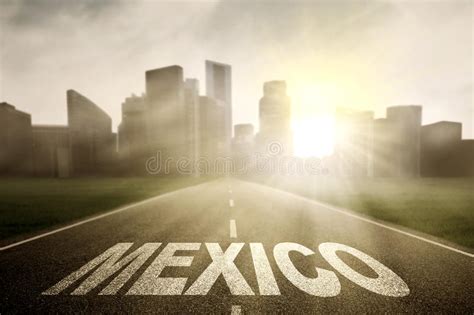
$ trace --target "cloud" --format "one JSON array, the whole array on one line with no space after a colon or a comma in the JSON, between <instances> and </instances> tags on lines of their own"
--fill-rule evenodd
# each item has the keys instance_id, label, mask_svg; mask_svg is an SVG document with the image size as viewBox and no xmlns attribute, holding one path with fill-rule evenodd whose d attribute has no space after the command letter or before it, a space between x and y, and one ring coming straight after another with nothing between
<instances>
[{"instance_id":1,"label":"cloud","mask_svg":"<svg viewBox=\"0 0 474 315\"><path fill-rule=\"evenodd\" d=\"M1 5L7 8L6 19L7 24L16 27L35 27L50 23L51 21L65 16L77 18L94 19L98 18L106 11L120 6L122 2L116 1L92 0L72 1L50 0L20 0L18 1L8 1Z\"/></svg>"}]
</instances>

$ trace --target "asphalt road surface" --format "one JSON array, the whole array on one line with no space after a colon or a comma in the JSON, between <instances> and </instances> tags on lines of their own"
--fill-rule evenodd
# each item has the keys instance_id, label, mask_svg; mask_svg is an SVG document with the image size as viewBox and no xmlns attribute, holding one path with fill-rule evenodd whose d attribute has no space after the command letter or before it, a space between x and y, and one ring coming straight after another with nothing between
<instances>
[{"instance_id":1,"label":"asphalt road surface","mask_svg":"<svg viewBox=\"0 0 474 315\"><path fill-rule=\"evenodd\" d=\"M0 313L131 313L272 313L425 312L474 313L474 282L473 255L420 238L296 196L259 185L231 179L222 179L169 193L47 235L10 247L2 246L0 253Z\"/></svg>"}]
</instances>

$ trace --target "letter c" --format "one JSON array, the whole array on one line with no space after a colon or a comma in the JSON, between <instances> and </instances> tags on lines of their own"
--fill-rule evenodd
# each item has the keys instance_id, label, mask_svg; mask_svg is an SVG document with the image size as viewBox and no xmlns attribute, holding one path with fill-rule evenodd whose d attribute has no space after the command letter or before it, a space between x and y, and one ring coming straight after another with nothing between
<instances>
[{"instance_id":1,"label":"letter c","mask_svg":"<svg viewBox=\"0 0 474 315\"><path fill-rule=\"evenodd\" d=\"M283 274L287 277L290 282L303 291L312 295L323 297L330 297L337 296L340 292L340 283L335 273L331 271L319 268L315 268L318 274L318 278L309 278L303 275L297 270L289 257L289 251L296 251L301 253L306 256L315 254L313 251L297 243L279 243L274 248L274 257L279 268Z\"/></svg>"}]
</instances>

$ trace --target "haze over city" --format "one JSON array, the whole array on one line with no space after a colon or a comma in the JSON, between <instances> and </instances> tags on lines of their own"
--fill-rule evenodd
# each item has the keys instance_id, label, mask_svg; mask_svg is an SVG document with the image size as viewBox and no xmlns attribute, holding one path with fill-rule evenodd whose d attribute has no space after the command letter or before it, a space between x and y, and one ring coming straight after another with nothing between
<instances>
[{"instance_id":1,"label":"haze over city","mask_svg":"<svg viewBox=\"0 0 474 315\"><path fill-rule=\"evenodd\" d=\"M473 0L213 0L0 0L0 314L126 313L191 314L324 314L343 313L474 314L472 265L474 254L474 173L473 42L474 4Z\"/></svg>"},{"instance_id":2,"label":"haze over city","mask_svg":"<svg viewBox=\"0 0 474 315\"><path fill-rule=\"evenodd\" d=\"M233 123L251 122L258 127L258 101L262 94L262 82L275 79L287 80L288 93L292 100L292 114L296 154L315 153L298 151L298 142L308 143L297 134L326 133L331 130L331 116L336 106L374 110L377 117L383 116L386 106L415 104L424 105L423 124L445 120L463 122L463 138L473 138L472 3L468 1L416 3L402 2L337 2L300 3L290 6L285 2L199 2L173 3L169 2L85 1L79 3L52 1L3 1L1 5L1 66L0 99L13 103L19 108L32 114L34 123L66 123L65 91L73 87L89 96L112 117L115 130L120 120L120 103L133 92L139 96L144 90L144 70L177 64L185 68L185 76L199 79L201 93L205 88L203 59L219 60L233 66ZM330 147L332 143L318 143L319 149Z\"/></svg>"}]
</instances>

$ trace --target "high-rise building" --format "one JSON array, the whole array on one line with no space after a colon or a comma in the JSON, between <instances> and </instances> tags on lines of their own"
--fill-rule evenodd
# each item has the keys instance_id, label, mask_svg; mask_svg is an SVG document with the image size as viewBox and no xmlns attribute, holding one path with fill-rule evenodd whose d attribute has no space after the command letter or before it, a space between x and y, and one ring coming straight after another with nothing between
<instances>
[{"instance_id":1,"label":"high-rise building","mask_svg":"<svg viewBox=\"0 0 474 315\"><path fill-rule=\"evenodd\" d=\"M474 139L464 139L466 140L461 140L455 151L453 162L453 170L455 170L454 176L474 176Z\"/></svg>"},{"instance_id":2,"label":"high-rise building","mask_svg":"<svg viewBox=\"0 0 474 315\"><path fill-rule=\"evenodd\" d=\"M255 145L254 126L251 124L238 124L234 126L234 136L232 144L232 154L233 160L235 164L235 171L240 172L244 174L248 172L254 165L253 155L255 151Z\"/></svg>"},{"instance_id":3,"label":"high-rise building","mask_svg":"<svg viewBox=\"0 0 474 315\"><path fill-rule=\"evenodd\" d=\"M199 158L201 153L200 150L200 122L199 81L196 79L186 79L184 84L186 113L186 124L187 128L186 137L187 135L186 142L189 148L189 157L193 166ZM192 170L196 172L196 169ZM197 173L194 174L198 175Z\"/></svg>"},{"instance_id":4,"label":"high-rise building","mask_svg":"<svg viewBox=\"0 0 474 315\"><path fill-rule=\"evenodd\" d=\"M234 127L234 142L237 143L252 143L254 140L254 126L251 124L236 124Z\"/></svg>"},{"instance_id":5,"label":"high-rise building","mask_svg":"<svg viewBox=\"0 0 474 315\"><path fill-rule=\"evenodd\" d=\"M31 115L18 110L13 106L3 101L0 105L0 174L17 175L23 175L27 174L31 171L32 161L32 153L31 148L32 142Z\"/></svg>"},{"instance_id":6,"label":"high-rise building","mask_svg":"<svg viewBox=\"0 0 474 315\"><path fill-rule=\"evenodd\" d=\"M387 108L387 120L391 121L394 123L396 139L395 141L396 149L392 158L396 164L396 175L404 177L416 177L420 176L420 138L421 124L422 106L412 105L410 106L396 106Z\"/></svg>"},{"instance_id":7,"label":"high-rise building","mask_svg":"<svg viewBox=\"0 0 474 315\"><path fill-rule=\"evenodd\" d=\"M179 158L189 156L189 147L187 143L186 109L184 95L183 69L177 65L153 70L146 71L146 99L148 123L148 136L150 147L153 154L160 152L162 160L171 159L176 162ZM175 165L175 163L170 164Z\"/></svg>"},{"instance_id":8,"label":"high-rise building","mask_svg":"<svg viewBox=\"0 0 474 315\"><path fill-rule=\"evenodd\" d=\"M258 149L261 151L265 151L270 143L275 142L279 143L281 147L280 153L288 155L292 155L293 150L291 126L291 99L286 93L286 85L285 81L270 81L264 83L263 90L264 94L259 103L259 111L260 129L257 137Z\"/></svg>"},{"instance_id":9,"label":"high-rise building","mask_svg":"<svg viewBox=\"0 0 474 315\"><path fill-rule=\"evenodd\" d=\"M373 152L373 176L415 177L420 176L420 141L421 119L422 107L414 105L412 106L396 106L387 108L387 112L386 119L378 119L374 121Z\"/></svg>"},{"instance_id":10,"label":"high-rise building","mask_svg":"<svg viewBox=\"0 0 474 315\"><path fill-rule=\"evenodd\" d=\"M50 125L33 125L32 129L33 141L33 170L32 174L36 176L56 177L65 178L71 176L72 166L71 146L69 129L68 126Z\"/></svg>"},{"instance_id":11,"label":"high-rise building","mask_svg":"<svg viewBox=\"0 0 474 315\"><path fill-rule=\"evenodd\" d=\"M421 176L428 177L474 176L474 140L462 140L462 124L458 122L442 121L431 124L421 126Z\"/></svg>"},{"instance_id":12,"label":"high-rise building","mask_svg":"<svg viewBox=\"0 0 474 315\"><path fill-rule=\"evenodd\" d=\"M385 118L381 118L379 119L375 119L373 123L373 133L372 156L372 175L378 177L391 177L398 176L398 163L393 159L397 154L398 146L398 142L396 134L397 124Z\"/></svg>"},{"instance_id":13,"label":"high-rise building","mask_svg":"<svg viewBox=\"0 0 474 315\"><path fill-rule=\"evenodd\" d=\"M249 155L253 153L254 147L254 126L251 124L238 124L234 126L234 136L232 146L234 155Z\"/></svg>"},{"instance_id":14,"label":"high-rise building","mask_svg":"<svg viewBox=\"0 0 474 315\"><path fill-rule=\"evenodd\" d=\"M354 111L338 108L336 114L336 139L334 155L337 160L337 174L345 176L371 176L372 150L373 122L374 113L370 111Z\"/></svg>"},{"instance_id":15,"label":"high-rise building","mask_svg":"<svg viewBox=\"0 0 474 315\"><path fill-rule=\"evenodd\" d=\"M212 98L205 96L199 96L199 116L200 152L201 156L212 162L216 160L221 154L223 150L222 145L224 136L222 130L224 122L221 118L224 112L224 107Z\"/></svg>"},{"instance_id":16,"label":"high-rise building","mask_svg":"<svg viewBox=\"0 0 474 315\"><path fill-rule=\"evenodd\" d=\"M146 110L145 95L139 96L132 95L132 96L126 98L122 105L122 121L118 128L119 152L121 160L124 164L123 166L125 170L137 174L142 174L146 172L145 161L149 154L147 132Z\"/></svg>"},{"instance_id":17,"label":"high-rise building","mask_svg":"<svg viewBox=\"0 0 474 315\"><path fill-rule=\"evenodd\" d=\"M225 153L229 153L232 135L232 81L231 66L229 65L212 61L206 60L205 64L206 72L206 95L211 98L215 99L218 104L224 109L223 116L224 123L223 125L224 141Z\"/></svg>"},{"instance_id":18,"label":"high-rise building","mask_svg":"<svg viewBox=\"0 0 474 315\"><path fill-rule=\"evenodd\" d=\"M93 174L113 169L114 154L116 146L114 142L114 137L112 131L112 122L110 117L98 106L84 96L73 90L67 90L67 99L68 121L70 134L72 163L72 171L73 175Z\"/></svg>"}]
</instances>

